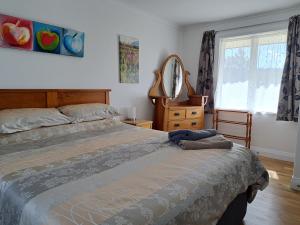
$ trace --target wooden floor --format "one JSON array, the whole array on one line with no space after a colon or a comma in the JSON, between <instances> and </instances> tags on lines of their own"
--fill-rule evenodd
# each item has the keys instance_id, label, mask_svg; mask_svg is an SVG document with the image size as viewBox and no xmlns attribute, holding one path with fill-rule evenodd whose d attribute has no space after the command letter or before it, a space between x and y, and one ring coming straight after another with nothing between
<instances>
[{"instance_id":1,"label":"wooden floor","mask_svg":"<svg viewBox=\"0 0 300 225\"><path fill-rule=\"evenodd\" d=\"M254 202L248 205L248 210L244 221L244 225L300 225L300 192L296 192L291 190L289 185L291 180L293 169L293 163L287 162L266 158L261 158L263 163L269 172L270 176L270 184L263 192L259 192Z\"/></svg>"}]
</instances>

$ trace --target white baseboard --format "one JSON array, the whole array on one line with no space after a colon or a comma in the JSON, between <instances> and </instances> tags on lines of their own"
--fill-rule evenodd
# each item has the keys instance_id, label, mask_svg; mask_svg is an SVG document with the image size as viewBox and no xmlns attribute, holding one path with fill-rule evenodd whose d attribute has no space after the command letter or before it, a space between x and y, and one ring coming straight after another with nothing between
<instances>
[{"instance_id":1,"label":"white baseboard","mask_svg":"<svg viewBox=\"0 0 300 225\"><path fill-rule=\"evenodd\" d=\"M291 188L295 190L300 191L300 178L297 178L293 176L292 179L291 184Z\"/></svg>"},{"instance_id":2,"label":"white baseboard","mask_svg":"<svg viewBox=\"0 0 300 225\"><path fill-rule=\"evenodd\" d=\"M265 156L267 157L281 160L286 161L294 162L295 155L292 153L276 149L266 148L264 148L256 146L252 146L251 149L252 150L257 153L263 156Z\"/></svg>"}]
</instances>

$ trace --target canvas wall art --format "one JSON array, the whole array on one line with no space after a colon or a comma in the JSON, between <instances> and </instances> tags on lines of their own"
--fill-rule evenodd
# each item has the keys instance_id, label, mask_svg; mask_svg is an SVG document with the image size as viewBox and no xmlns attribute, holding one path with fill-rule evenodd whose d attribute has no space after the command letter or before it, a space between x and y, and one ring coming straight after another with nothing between
<instances>
[{"instance_id":1,"label":"canvas wall art","mask_svg":"<svg viewBox=\"0 0 300 225\"><path fill-rule=\"evenodd\" d=\"M119 60L120 78L120 82L123 83L139 83L139 40L135 38L121 35L119 37Z\"/></svg>"},{"instance_id":2,"label":"canvas wall art","mask_svg":"<svg viewBox=\"0 0 300 225\"><path fill-rule=\"evenodd\" d=\"M25 50L32 50L33 46L33 25L32 21L17 18L0 14L0 29L1 33L0 44L1 47L12 47L19 48Z\"/></svg>"},{"instance_id":3,"label":"canvas wall art","mask_svg":"<svg viewBox=\"0 0 300 225\"><path fill-rule=\"evenodd\" d=\"M68 55L72 56L72 55L80 57L83 57L84 55L84 33L69 29L63 29L62 35L63 39L63 43L61 51L61 54Z\"/></svg>"},{"instance_id":4,"label":"canvas wall art","mask_svg":"<svg viewBox=\"0 0 300 225\"><path fill-rule=\"evenodd\" d=\"M21 49L22 50L50 53L71 56L80 57L84 57L84 33L69 29L63 28L56 26L24 19L6 15L0 14L0 47Z\"/></svg>"}]
</instances>

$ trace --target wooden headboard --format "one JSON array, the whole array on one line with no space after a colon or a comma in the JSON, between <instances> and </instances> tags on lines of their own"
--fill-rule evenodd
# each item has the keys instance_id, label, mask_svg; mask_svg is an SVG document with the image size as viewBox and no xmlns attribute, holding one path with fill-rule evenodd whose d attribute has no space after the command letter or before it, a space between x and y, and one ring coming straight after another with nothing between
<instances>
[{"instance_id":1,"label":"wooden headboard","mask_svg":"<svg viewBox=\"0 0 300 225\"><path fill-rule=\"evenodd\" d=\"M109 95L110 89L44 89L0 89L0 109L26 108L50 108L73 104L96 103L100 103L109 104Z\"/></svg>"}]
</instances>

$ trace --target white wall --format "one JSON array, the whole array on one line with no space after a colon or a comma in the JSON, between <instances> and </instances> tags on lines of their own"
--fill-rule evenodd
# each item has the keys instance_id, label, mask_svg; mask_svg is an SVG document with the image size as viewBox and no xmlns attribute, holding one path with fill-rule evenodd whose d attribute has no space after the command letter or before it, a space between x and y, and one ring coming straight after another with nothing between
<instances>
[{"instance_id":1,"label":"white wall","mask_svg":"<svg viewBox=\"0 0 300 225\"><path fill-rule=\"evenodd\" d=\"M141 12L129 8L119 3L115 3L111 0L53 0L49 1L43 0L0 0L1 13L16 16L78 30L85 32L85 58L68 57L43 53L29 52L0 48L0 88L112 88L111 100L112 104L119 107L137 106L137 117L150 119L152 115L152 105L147 97L148 91L154 79L153 71L159 67L163 59L172 53L179 53L182 38L180 29L174 25ZM118 34L136 37L140 39L140 84L119 84L118 53Z\"/></svg>"},{"instance_id":2,"label":"white wall","mask_svg":"<svg viewBox=\"0 0 300 225\"><path fill-rule=\"evenodd\" d=\"M191 73L192 79L191 78L192 84L196 85L198 67L198 63L201 43L203 32L209 30L213 29L217 31L222 30L228 30L233 31L238 28L242 27L246 27L246 29L253 29L253 25L261 24L260 26L256 26L257 31L260 32L263 24L274 23L270 25L266 25L270 28L286 24L286 29L288 25L288 17L299 14L300 6L294 8L267 13L232 19L217 22L201 24L194 24L183 28L184 35L183 40L183 59L185 66ZM276 158L293 161L296 149L297 135L297 124L293 122L286 122L276 121L276 115L255 115L253 120L252 139L252 145L253 149L263 154ZM211 118L207 116L207 124L211 124Z\"/></svg>"}]
</instances>

